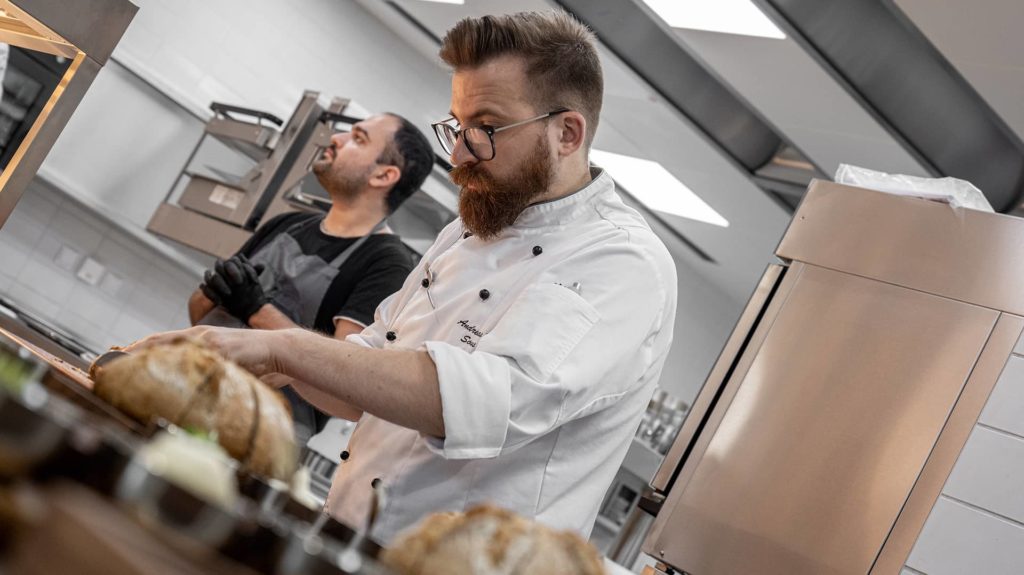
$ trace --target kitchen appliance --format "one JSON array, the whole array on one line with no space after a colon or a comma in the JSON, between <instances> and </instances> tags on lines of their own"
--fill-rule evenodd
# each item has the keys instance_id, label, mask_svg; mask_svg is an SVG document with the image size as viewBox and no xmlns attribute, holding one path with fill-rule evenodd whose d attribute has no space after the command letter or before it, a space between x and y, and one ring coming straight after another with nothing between
<instances>
[{"instance_id":1,"label":"kitchen appliance","mask_svg":"<svg viewBox=\"0 0 1024 575\"><path fill-rule=\"evenodd\" d=\"M234 254L262 221L281 213L298 209L323 209L322 202L316 201L326 193L309 191L320 186L310 171L311 164L328 144L338 122L353 123L359 120L343 114L350 100L335 98L325 105L321 103L319 92L306 91L287 123L269 113L216 102L209 106L214 115L207 123L201 137L163 203L153 215L147 227L150 231L209 254L224 258ZM230 150L234 156L224 154L223 148ZM245 173L237 174L239 167L243 167Z\"/></svg>"},{"instance_id":2,"label":"kitchen appliance","mask_svg":"<svg viewBox=\"0 0 1024 575\"><path fill-rule=\"evenodd\" d=\"M37 93L12 100L12 104L20 102L18 111L8 106L5 111L24 125L19 128L9 124L10 133L2 156L6 163L0 177L0 227L5 222L90 85L104 65L134 16L137 7L127 0L0 0L0 41L11 45L15 55L23 49L43 53L37 60L53 63L52 74L60 74L59 81L53 83L51 78L42 83L16 74L4 87L35 92L34 82L40 85ZM16 70L24 67L16 55L11 62ZM55 85L46 97L44 87L48 84Z\"/></svg>"},{"instance_id":3,"label":"kitchen appliance","mask_svg":"<svg viewBox=\"0 0 1024 575\"><path fill-rule=\"evenodd\" d=\"M815 180L811 185L776 253L783 263L769 266L746 307L652 483L654 491L641 506L657 515L642 549L660 561L659 570L702 575L729 573L891 574L901 571L963 446L1024 329L1024 270L1017 260L1024 237L1024 220Z\"/></svg>"}]
</instances>

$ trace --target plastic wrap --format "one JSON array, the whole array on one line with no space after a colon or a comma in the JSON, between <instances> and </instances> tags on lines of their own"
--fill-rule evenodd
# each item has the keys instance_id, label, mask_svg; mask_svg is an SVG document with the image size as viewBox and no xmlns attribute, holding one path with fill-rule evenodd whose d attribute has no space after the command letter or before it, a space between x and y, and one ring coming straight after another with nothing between
<instances>
[{"instance_id":1,"label":"plastic wrap","mask_svg":"<svg viewBox=\"0 0 1024 575\"><path fill-rule=\"evenodd\" d=\"M925 178L899 174L892 174L840 163L835 176L836 183L870 189L878 191L927 199L946 203L955 208L966 208L990 212L994 211L982 192L970 182L951 177L939 178Z\"/></svg>"}]
</instances>

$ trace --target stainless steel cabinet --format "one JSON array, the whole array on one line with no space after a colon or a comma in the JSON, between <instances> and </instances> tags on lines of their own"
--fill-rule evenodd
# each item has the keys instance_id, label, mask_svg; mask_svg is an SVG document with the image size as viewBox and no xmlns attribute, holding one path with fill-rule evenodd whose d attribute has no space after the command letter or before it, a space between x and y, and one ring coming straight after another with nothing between
<instances>
[{"instance_id":1,"label":"stainless steel cabinet","mask_svg":"<svg viewBox=\"0 0 1024 575\"><path fill-rule=\"evenodd\" d=\"M1014 265L1024 237L1024 220L818 182L814 183L777 252L787 265L770 268L736 329L653 484L666 496L644 548L665 564L694 575L746 573L773 574L854 574L899 572L1024 326L1024 270Z\"/></svg>"}]
</instances>

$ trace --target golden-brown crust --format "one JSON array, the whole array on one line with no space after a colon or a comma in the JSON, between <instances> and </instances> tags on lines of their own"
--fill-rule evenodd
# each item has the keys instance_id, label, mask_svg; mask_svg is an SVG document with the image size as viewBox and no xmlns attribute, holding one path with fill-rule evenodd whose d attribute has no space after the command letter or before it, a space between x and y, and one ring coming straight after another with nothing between
<instances>
[{"instance_id":1,"label":"golden-brown crust","mask_svg":"<svg viewBox=\"0 0 1024 575\"><path fill-rule=\"evenodd\" d=\"M206 432L216 431L219 442L230 455L246 464L253 472L270 477L287 480L294 471L297 463L290 409L282 397L241 367L193 341L180 340L169 344L139 350L93 370L95 377L94 393L130 416L144 423L160 417L179 426Z\"/></svg>"},{"instance_id":2,"label":"golden-brown crust","mask_svg":"<svg viewBox=\"0 0 1024 575\"><path fill-rule=\"evenodd\" d=\"M205 431L211 431L214 425L215 397L204 396L191 401L220 371L220 360L213 352L183 342L175 344L142 350L108 364L95 371L94 393L130 416L145 424L158 417L183 425L191 425Z\"/></svg>"},{"instance_id":3,"label":"golden-brown crust","mask_svg":"<svg viewBox=\"0 0 1024 575\"><path fill-rule=\"evenodd\" d=\"M254 385L259 413L257 417L258 424L252 450L245 467L257 474L285 480L291 477L297 465L297 455L294 440L294 429L290 409L280 393L257 380Z\"/></svg>"},{"instance_id":4,"label":"golden-brown crust","mask_svg":"<svg viewBox=\"0 0 1024 575\"><path fill-rule=\"evenodd\" d=\"M257 408L252 386L256 379L250 374L231 362L223 362L223 368L219 382L218 403L216 411L216 429L219 442L231 456L241 461L248 457L252 446L252 440L256 424Z\"/></svg>"},{"instance_id":5,"label":"golden-brown crust","mask_svg":"<svg viewBox=\"0 0 1024 575\"><path fill-rule=\"evenodd\" d=\"M576 533L557 531L493 505L481 505L461 514L446 513L429 516L414 529L400 536L381 556L383 563L400 575L440 575L446 573L527 575L602 575L606 573L600 554Z\"/></svg>"}]
</instances>

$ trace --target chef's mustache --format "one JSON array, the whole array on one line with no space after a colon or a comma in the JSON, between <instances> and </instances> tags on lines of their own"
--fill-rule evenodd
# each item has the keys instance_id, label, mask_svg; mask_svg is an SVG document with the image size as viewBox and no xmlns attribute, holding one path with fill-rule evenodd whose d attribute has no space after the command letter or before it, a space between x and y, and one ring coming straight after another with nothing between
<instances>
[{"instance_id":1,"label":"chef's mustache","mask_svg":"<svg viewBox=\"0 0 1024 575\"><path fill-rule=\"evenodd\" d=\"M472 185L478 188L488 188L494 184L494 180L492 176L476 166L463 165L453 167L449 173L450 180L455 184L461 187L466 187Z\"/></svg>"}]
</instances>

